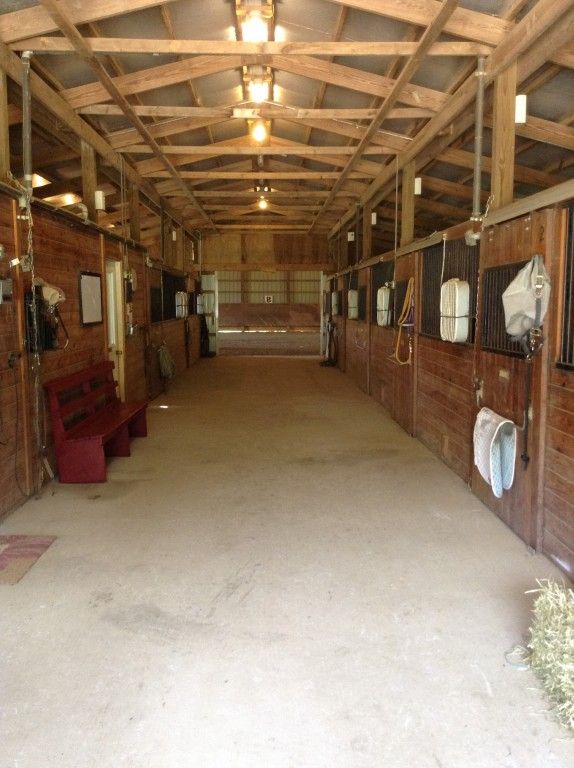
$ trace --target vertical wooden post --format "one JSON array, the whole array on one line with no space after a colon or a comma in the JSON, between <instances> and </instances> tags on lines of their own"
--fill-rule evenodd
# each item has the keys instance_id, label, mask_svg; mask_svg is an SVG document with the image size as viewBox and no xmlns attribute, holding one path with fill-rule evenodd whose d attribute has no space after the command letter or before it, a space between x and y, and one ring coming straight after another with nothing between
<instances>
[{"instance_id":1,"label":"vertical wooden post","mask_svg":"<svg viewBox=\"0 0 574 768\"><path fill-rule=\"evenodd\" d=\"M7 181L10 173L10 157L9 134L8 99L7 78L4 72L0 70L0 181Z\"/></svg>"},{"instance_id":2,"label":"vertical wooden post","mask_svg":"<svg viewBox=\"0 0 574 768\"><path fill-rule=\"evenodd\" d=\"M372 207L370 202L363 207L362 226L362 254L361 256L362 260L370 258L372 250L372 230L371 219Z\"/></svg>"},{"instance_id":3,"label":"vertical wooden post","mask_svg":"<svg viewBox=\"0 0 574 768\"><path fill-rule=\"evenodd\" d=\"M84 205L86 205L88 212L88 218L90 221L97 222L97 213L95 205L95 194L97 187L97 159L95 150L85 141L81 139L81 157L82 179L82 197Z\"/></svg>"},{"instance_id":4,"label":"vertical wooden post","mask_svg":"<svg viewBox=\"0 0 574 768\"><path fill-rule=\"evenodd\" d=\"M401 230L400 245L403 246L412 242L414 238L414 224L415 202L414 192L415 164L413 160L403 167L402 176L401 201Z\"/></svg>"},{"instance_id":5,"label":"vertical wooden post","mask_svg":"<svg viewBox=\"0 0 574 768\"><path fill-rule=\"evenodd\" d=\"M140 199L139 189L136 185L132 184L129 189L128 205L129 225L129 237L134 241L139 242L141 237Z\"/></svg>"},{"instance_id":6,"label":"vertical wooden post","mask_svg":"<svg viewBox=\"0 0 574 768\"><path fill-rule=\"evenodd\" d=\"M365 321L367 324L367 348L366 353L367 357L366 388L367 394L370 394L371 388L371 338L372 316L372 268L367 268L366 305L366 314ZM372 253L372 226L371 222L372 206L369 202L363 207L362 228L362 259L367 259L371 257Z\"/></svg>"},{"instance_id":7,"label":"vertical wooden post","mask_svg":"<svg viewBox=\"0 0 574 768\"><path fill-rule=\"evenodd\" d=\"M21 354L18 365L18 374L19 386L15 395L19 398L20 415L20 428L21 434L15 437L18 444L22 438L22 446L24 465L24 488L27 495L31 495L34 490L34 473L37 468L35 462L37 458L32 439L31 408L31 392L29 374L29 364L26 341L25 290L24 277L19 266L14 271L14 287L13 294L14 310L16 318L18 350ZM21 226L18 217L18 206L16 201L12 201L12 222L14 237L14 254L22 254Z\"/></svg>"},{"instance_id":8,"label":"vertical wooden post","mask_svg":"<svg viewBox=\"0 0 574 768\"><path fill-rule=\"evenodd\" d=\"M517 69L514 63L495 79L494 87L492 153L491 192L493 197L491 209L496 209L513 202L515 139L515 106Z\"/></svg>"}]
</instances>

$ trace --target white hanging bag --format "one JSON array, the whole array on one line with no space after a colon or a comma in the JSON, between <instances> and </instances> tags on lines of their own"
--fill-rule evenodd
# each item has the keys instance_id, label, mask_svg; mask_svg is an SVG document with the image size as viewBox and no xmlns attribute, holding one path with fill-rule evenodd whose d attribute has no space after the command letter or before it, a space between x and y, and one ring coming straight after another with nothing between
<instances>
[{"instance_id":1,"label":"white hanging bag","mask_svg":"<svg viewBox=\"0 0 574 768\"><path fill-rule=\"evenodd\" d=\"M548 309L551 287L549 276L544 266L542 256L536 254L518 273L503 293L502 298L505 316L505 324L507 333L516 341L522 341L531 330L540 328Z\"/></svg>"}]
</instances>

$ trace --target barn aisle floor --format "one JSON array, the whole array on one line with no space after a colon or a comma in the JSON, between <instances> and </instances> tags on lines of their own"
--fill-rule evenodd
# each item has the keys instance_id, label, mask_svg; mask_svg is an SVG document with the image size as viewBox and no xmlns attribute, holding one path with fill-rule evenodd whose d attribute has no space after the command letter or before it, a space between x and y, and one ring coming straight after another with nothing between
<instances>
[{"instance_id":1,"label":"barn aisle floor","mask_svg":"<svg viewBox=\"0 0 574 768\"><path fill-rule=\"evenodd\" d=\"M2 637L0 665L0 765L4 768L493 768L565 768L574 764L574 746L544 712L547 705L531 673L508 666L504 653L526 633L535 579L559 574L545 558L535 555L471 495L463 483L336 370L320 368L316 361L227 357L202 361L187 372L149 411L150 437L134 442L132 458L112 460L106 485L52 486L0 524L0 535L19 533L58 537L18 585L0 587Z\"/></svg>"}]
</instances>

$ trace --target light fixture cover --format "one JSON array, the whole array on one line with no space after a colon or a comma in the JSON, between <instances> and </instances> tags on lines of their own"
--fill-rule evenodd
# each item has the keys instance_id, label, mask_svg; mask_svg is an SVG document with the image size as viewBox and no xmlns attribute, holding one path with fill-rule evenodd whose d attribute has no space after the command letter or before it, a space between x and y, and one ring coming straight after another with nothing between
<instances>
[{"instance_id":1,"label":"light fixture cover","mask_svg":"<svg viewBox=\"0 0 574 768\"><path fill-rule=\"evenodd\" d=\"M96 210L101 211L105 211L105 193L101 190L96 190L94 194L94 202Z\"/></svg>"},{"instance_id":2,"label":"light fixture cover","mask_svg":"<svg viewBox=\"0 0 574 768\"><path fill-rule=\"evenodd\" d=\"M515 101L515 124L525 124L527 120L527 94L517 94Z\"/></svg>"},{"instance_id":3,"label":"light fixture cover","mask_svg":"<svg viewBox=\"0 0 574 768\"><path fill-rule=\"evenodd\" d=\"M377 224L377 213L376 211L372 211L371 214L371 225L374 226Z\"/></svg>"},{"instance_id":4,"label":"light fixture cover","mask_svg":"<svg viewBox=\"0 0 574 768\"><path fill-rule=\"evenodd\" d=\"M415 177L414 182L414 195L419 196L421 195L422 191L422 178L420 177Z\"/></svg>"}]
</instances>

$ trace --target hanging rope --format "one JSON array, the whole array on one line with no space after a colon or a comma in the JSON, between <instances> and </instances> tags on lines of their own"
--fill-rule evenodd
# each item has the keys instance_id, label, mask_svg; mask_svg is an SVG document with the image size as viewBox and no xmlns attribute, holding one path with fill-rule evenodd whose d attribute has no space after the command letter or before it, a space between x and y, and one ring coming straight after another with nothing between
<instances>
[{"instance_id":1,"label":"hanging rope","mask_svg":"<svg viewBox=\"0 0 574 768\"><path fill-rule=\"evenodd\" d=\"M408 281L402 309L397 322L398 330L395 347L394 351L390 358L400 365L408 365L411 363L413 350L413 337L412 330L414 326L414 279L412 276ZM400 358L400 346L403 328L409 329L408 347L409 349L408 357L405 361Z\"/></svg>"}]
</instances>

